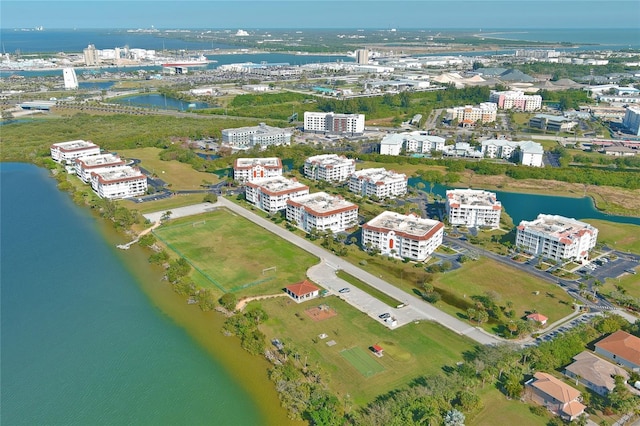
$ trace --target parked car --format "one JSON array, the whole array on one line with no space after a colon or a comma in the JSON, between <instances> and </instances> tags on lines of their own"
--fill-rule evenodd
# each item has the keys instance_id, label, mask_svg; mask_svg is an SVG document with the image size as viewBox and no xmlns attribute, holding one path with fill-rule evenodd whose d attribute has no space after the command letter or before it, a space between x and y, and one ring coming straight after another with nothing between
<instances>
[{"instance_id":1,"label":"parked car","mask_svg":"<svg viewBox=\"0 0 640 426\"><path fill-rule=\"evenodd\" d=\"M346 287L341 289L340 288L339 293L348 293L350 292L350 288Z\"/></svg>"},{"instance_id":2,"label":"parked car","mask_svg":"<svg viewBox=\"0 0 640 426\"><path fill-rule=\"evenodd\" d=\"M385 319L390 318L391 315L388 313L382 313L384 314L380 314L379 317L381 319Z\"/></svg>"}]
</instances>

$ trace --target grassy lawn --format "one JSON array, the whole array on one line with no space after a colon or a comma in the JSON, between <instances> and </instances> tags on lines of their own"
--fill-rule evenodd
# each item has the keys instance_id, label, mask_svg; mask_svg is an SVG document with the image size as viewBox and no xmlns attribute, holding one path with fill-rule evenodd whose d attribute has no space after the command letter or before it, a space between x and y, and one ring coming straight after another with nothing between
<instances>
[{"instance_id":1,"label":"grassy lawn","mask_svg":"<svg viewBox=\"0 0 640 426\"><path fill-rule=\"evenodd\" d=\"M136 210L143 214L161 211L165 211L185 206L202 203L205 195L204 193L200 194L185 194L173 195L172 197L155 201L150 201L142 203L136 203L130 200L121 200L122 205L132 210Z\"/></svg>"},{"instance_id":2,"label":"grassy lawn","mask_svg":"<svg viewBox=\"0 0 640 426\"><path fill-rule=\"evenodd\" d=\"M391 307L395 307L401 304L401 302L394 299L381 292L367 284L355 277L341 270L336 273L338 277L346 281L356 287L362 290Z\"/></svg>"},{"instance_id":3,"label":"grassy lawn","mask_svg":"<svg viewBox=\"0 0 640 426\"><path fill-rule=\"evenodd\" d=\"M306 276L306 269L318 262L316 258L245 219L226 210L222 209L217 211L197 216L173 220L167 225L159 228L154 232L161 240L169 244L171 249L187 258L196 269L191 274L198 284L207 287L221 287L226 291L240 291L240 295L249 295L277 293L286 285L303 280ZM270 271L263 275L263 269L277 266L277 272ZM196 226L192 226L196 222L200 223Z\"/></svg>"},{"instance_id":4,"label":"grassy lawn","mask_svg":"<svg viewBox=\"0 0 640 426\"><path fill-rule=\"evenodd\" d=\"M159 155L162 150L159 148L137 148L139 149L118 150L119 155L128 159L133 158L141 160L140 166L151 172L156 173L158 177L168 183L172 190L187 190L202 189L201 184L205 181L213 183L219 182L219 178L215 174L195 171L190 165L174 161L166 161L160 160Z\"/></svg>"},{"instance_id":5,"label":"grassy lawn","mask_svg":"<svg viewBox=\"0 0 640 426\"><path fill-rule=\"evenodd\" d=\"M628 252L640 253L640 226L593 219L584 219L584 221L599 229L598 238L598 242L606 244L615 249Z\"/></svg>"},{"instance_id":6,"label":"grassy lawn","mask_svg":"<svg viewBox=\"0 0 640 426\"><path fill-rule=\"evenodd\" d=\"M640 267L636 267L637 275L628 274L624 274L619 278L607 279L605 283L602 287L600 291L605 294L607 294L615 290L618 285L624 289L628 295L636 298L640 298L640 285L638 284L640 280Z\"/></svg>"},{"instance_id":7,"label":"grassy lawn","mask_svg":"<svg viewBox=\"0 0 640 426\"><path fill-rule=\"evenodd\" d=\"M467 262L460 269L439 275L434 282L434 287L442 294L442 300L436 303L437 307L453 315L460 317L466 317L466 310L474 305L470 297L474 295L482 295L489 290L497 292L501 297L498 305L503 306L507 301L511 301L517 317L524 316L527 311L536 310L548 317L550 323L572 313L571 298L559 287L536 278L528 274L486 258L482 258L477 261ZM491 330L495 325L488 323L484 325L487 330ZM534 295L535 291L539 291L539 295Z\"/></svg>"},{"instance_id":8,"label":"grassy lawn","mask_svg":"<svg viewBox=\"0 0 640 426\"><path fill-rule=\"evenodd\" d=\"M497 388L488 385L485 389L481 389L478 393L484 405L483 409L474 415L467 418L467 424L492 426L497 425L529 425L533 426L538 425L542 426L547 424L552 417L549 413L544 416L533 415L530 410L531 404L524 403L519 400L508 400Z\"/></svg>"},{"instance_id":9,"label":"grassy lawn","mask_svg":"<svg viewBox=\"0 0 640 426\"><path fill-rule=\"evenodd\" d=\"M335 296L328 297L299 304L288 298L267 299L251 303L263 307L271 317L261 328L269 340L277 338L296 349L301 355L301 363L306 357L308 365L328 373L330 387L342 398L348 393L355 404L362 405L372 401L375 397L405 385L413 379L420 376L440 373L443 365L452 365L462 360L462 353L473 349L471 341L431 322L424 322L409 324L394 330L389 330ZM340 354L342 350L360 347L385 370L367 378ZM313 320L303 312L322 303L327 304L337 312L337 316L321 321ZM384 348L384 356L378 359L367 349L376 343ZM324 341L317 337L322 333L329 335ZM325 343L332 340L337 343L330 347Z\"/></svg>"}]
</instances>

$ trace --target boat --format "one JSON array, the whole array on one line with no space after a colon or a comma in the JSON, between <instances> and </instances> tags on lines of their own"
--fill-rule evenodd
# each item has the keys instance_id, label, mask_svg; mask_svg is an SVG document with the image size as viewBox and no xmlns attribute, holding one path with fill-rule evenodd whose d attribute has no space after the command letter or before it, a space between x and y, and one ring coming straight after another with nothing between
<instances>
[{"instance_id":1,"label":"boat","mask_svg":"<svg viewBox=\"0 0 640 426\"><path fill-rule=\"evenodd\" d=\"M177 60L174 62L163 63L162 66L165 67L190 67L205 66L212 61L208 60L205 55L201 55L196 58L190 58L183 60Z\"/></svg>"}]
</instances>

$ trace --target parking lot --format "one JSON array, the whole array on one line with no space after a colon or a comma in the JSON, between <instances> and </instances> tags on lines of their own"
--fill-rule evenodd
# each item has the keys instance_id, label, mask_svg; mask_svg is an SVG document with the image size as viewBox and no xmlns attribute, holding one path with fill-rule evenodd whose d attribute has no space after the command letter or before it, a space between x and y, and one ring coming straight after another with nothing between
<instances>
[{"instance_id":1,"label":"parking lot","mask_svg":"<svg viewBox=\"0 0 640 426\"><path fill-rule=\"evenodd\" d=\"M560 327L550 331L536 338L535 342L539 344L540 343L547 342L552 340L560 336L575 327L579 325L588 323L592 321L595 317L601 315L600 313L587 313L575 318L569 322L564 324Z\"/></svg>"},{"instance_id":2,"label":"parking lot","mask_svg":"<svg viewBox=\"0 0 640 426\"><path fill-rule=\"evenodd\" d=\"M616 278L626 273L637 272L638 262L636 259L623 256L615 252L615 258L611 260L610 255L611 254L602 256L593 260L587 265L576 270L576 272L584 277L584 276L588 275L601 282L605 282L606 278Z\"/></svg>"}]
</instances>

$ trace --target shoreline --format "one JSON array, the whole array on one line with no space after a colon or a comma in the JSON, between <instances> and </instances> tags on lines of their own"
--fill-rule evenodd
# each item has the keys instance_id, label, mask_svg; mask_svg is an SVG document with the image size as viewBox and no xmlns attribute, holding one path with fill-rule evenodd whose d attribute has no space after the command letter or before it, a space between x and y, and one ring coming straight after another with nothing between
<instances>
[{"instance_id":1,"label":"shoreline","mask_svg":"<svg viewBox=\"0 0 640 426\"><path fill-rule=\"evenodd\" d=\"M275 387L267 375L267 371L271 364L264 358L251 355L241 347L237 338L224 336L222 332L222 326L225 320L224 316L215 311L204 312L194 305L189 305L184 297L177 294L166 281L161 280L164 272L161 268L148 262L149 252L135 243L129 250L121 250L115 247L127 238L127 234L112 227L110 223L89 210L88 213L94 218L98 231L110 248L134 279L151 304L174 322L215 362L221 365L225 371L251 398L266 426L292 425L297 426L305 423L292 421L287 415L287 411L282 407ZM86 209L84 205L73 204L79 208Z\"/></svg>"}]
</instances>

